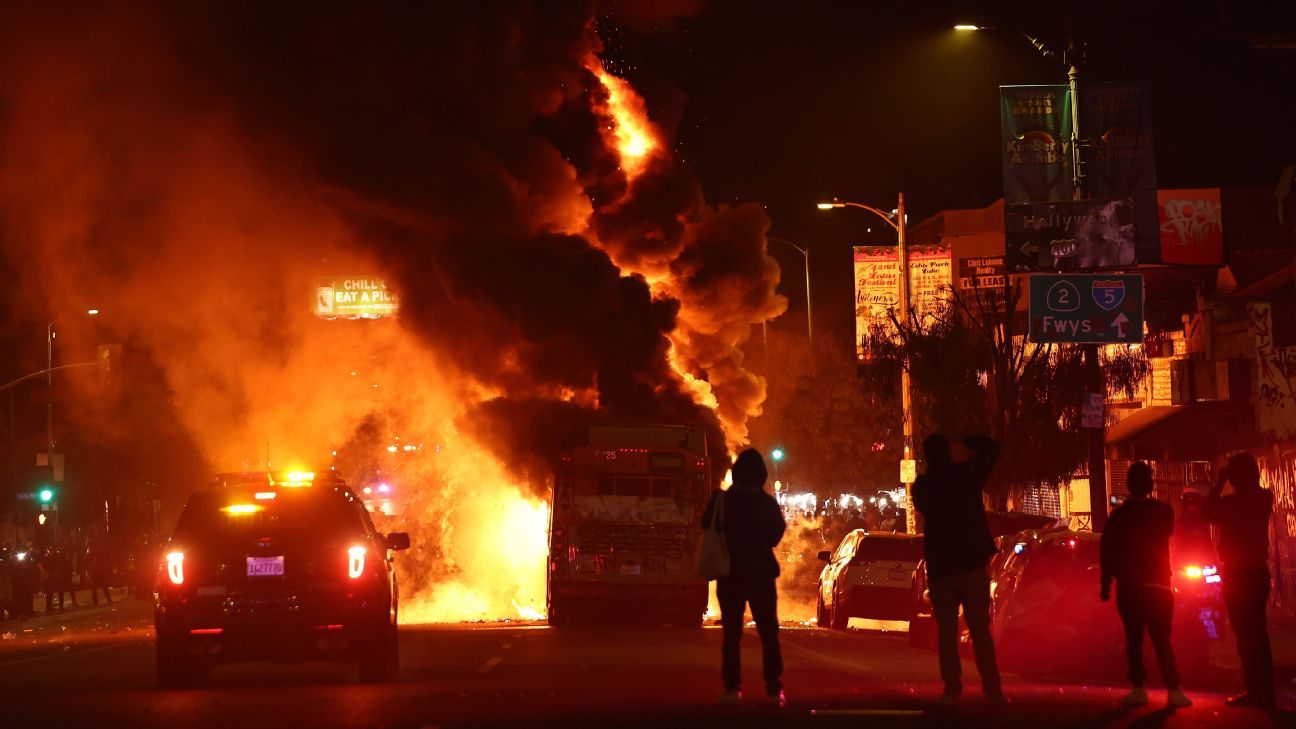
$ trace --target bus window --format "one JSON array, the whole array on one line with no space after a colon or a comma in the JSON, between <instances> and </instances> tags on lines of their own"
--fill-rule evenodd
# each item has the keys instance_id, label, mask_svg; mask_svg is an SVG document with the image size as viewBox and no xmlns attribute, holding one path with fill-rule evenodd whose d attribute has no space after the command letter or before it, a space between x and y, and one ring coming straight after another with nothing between
<instances>
[{"instance_id":1,"label":"bus window","mask_svg":"<svg viewBox=\"0 0 1296 729\"><path fill-rule=\"evenodd\" d=\"M621 475L617 480L616 487L616 495L621 496L646 497L650 495L650 482L649 478L645 477Z\"/></svg>"},{"instance_id":2,"label":"bus window","mask_svg":"<svg viewBox=\"0 0 1296 729\"><path fill-rule=\"evenodd\" d=\"M598 495L603 496L609 496L616 495L616 481L614 476L608 475L598 477Z\"/></svg>"},{"instance_id":3,"label":"bus window","mask_svg":"<svg viewBox=\"0 0 1296 729\"><path fill-rule=\"evenodd\" d=\"M674 495L674 484L672 479L662 478L658 477L652 479L651 486L651 496L656 497L664 497L669 498Z\"/></svg>"}]
</instances>

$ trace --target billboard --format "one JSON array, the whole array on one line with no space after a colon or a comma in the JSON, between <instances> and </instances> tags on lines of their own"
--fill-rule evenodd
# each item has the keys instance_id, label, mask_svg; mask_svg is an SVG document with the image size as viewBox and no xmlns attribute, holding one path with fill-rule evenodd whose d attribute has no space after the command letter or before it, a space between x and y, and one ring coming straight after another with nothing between
<instances>
[{"instance_id":1,"label":"billboard","mask_svg":"<svg viewBox=\"0 0 1296 729\"><path fill-rule=\"evenodd\" d=\"M987 256L983 257L959 257L959 269L958 286L962 289L985 288L999 288L1004 286L1007 270L1004 256Z\"/></svg>"},{"instance_id":2,"label":"billboard","mask_svg":"<svg viewBox=\"0 0 1296 729\"><path fill-rule=\"evenodd\" d=\"M1106 199L1127 198L1132 202L1135 227L1137 261L1144 263L1160 262L1160 240L1157 216L1157 191L1155 157L1153 145L1150 84L1143 82L1095 82L1082 85L1080 117L1083 135L1093 146L1085 171L1088 197Z\"/></svg>"},{"instance_id":3,"label":"billboard","mask_svg":"<svg viewBox=\"0 0 1296 729\"><path fill-rule=\"evenodd\" d=\"M1073 198L1072 124L1071 105L1067 84L1043 85L1000 86L1002 169L1005 205L1066 200Z\"/></svg>"},{"instance_id":4,"label":"billboard","mask_svg":"<svg viewBox=\"0 0 1296 729\"><path fill-rule=\"evenodd\" d=\"M1157 191L1161 262L1171 264L1215 266L1223 263L1222 211L1219 188Z\"/></svg>"},{"instance_id":5,"label":"billboard","mask_svg":"<svg viewBox=\"0 0 1296 729\"><path fill-rule=\"evenodd\" d=\"M877 335L893 331L891 317L899 302L899 279L898 252L895 246L855 246L854 262L857 332L857 355L860 360L867 358L870 340ZM948 305L949 290L952 283L952 256L948 246L909 246L909 286L911 310L921 324L927 325L934 321Z\"/></svg>"},{"instance_id":6,"label":"billboard","mask_svg":"<svg viewBox=\"0 0 1296 729\"><path fill-rule=\"evenodd\" d=\"M347 319L378 318L395 314L398 309L398 299L394 291L388 289L386 282L380 278L369 276L340 276L318 280L315 291L314 312L316 316L328 319L342 318Z\"/></svg>"},{"instance_id":7,"label":"billboard","mask_svg":"<svg viewBox=\"0 0 1296 729\"><path fill-rule=\"evenodd\" d=\"M1070 271L1130 266L1136 262L1136 247L1134 214L1130 201L1125 199L1104 199L1025 204L1007 206L1005 226L1005 260L1009 271L1016 273L1038 271Z\"/></svg>"}]
</instances>

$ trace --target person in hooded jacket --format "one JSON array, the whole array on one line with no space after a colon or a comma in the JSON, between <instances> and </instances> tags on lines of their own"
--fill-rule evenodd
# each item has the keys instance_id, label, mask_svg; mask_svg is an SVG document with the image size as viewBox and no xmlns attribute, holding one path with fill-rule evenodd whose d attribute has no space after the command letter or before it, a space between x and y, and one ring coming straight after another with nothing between
<instances>
[{"instance_id":1,"label":"person in hooded jacket","mask_svg":"<svg viewBox=\"0 0 1296 729\"><path fill-rule=\"evenodd\" d=\"M748 449L739 454L732 468L732 488L714 494L703 516L703 528L710 528L719 510L719 529L724 535L730 557L730 574L718 579L716 589L723 629L722 676L725 691L721 698L722 704L741 701L741 672L740 649L745 609L749 605L762 644L765 690L769 700L779 706L787 705L782 680L783 665L778 635L777 592L775 582L780 572L773 550L781 540L787 526L777 500L763 489L769 475L764 460L756 449Z\"/></svg>"}]
</instances>

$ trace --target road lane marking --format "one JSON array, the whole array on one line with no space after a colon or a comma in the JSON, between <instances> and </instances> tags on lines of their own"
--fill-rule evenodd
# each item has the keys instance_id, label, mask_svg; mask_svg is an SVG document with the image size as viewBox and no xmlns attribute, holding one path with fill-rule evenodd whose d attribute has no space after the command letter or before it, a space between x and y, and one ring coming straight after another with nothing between
<instances>
[{"instance_id":1,"label":"road lane marking","mask_svg":"<svg viewBox=\"0 0 1296 729\"><path fill-rule=\"evenodd\" d=\"M513 647L512 643L506 643L501 646L502 651L503 650L508 650L512 648Z\"/></svg>"},{"instance_id":2,"label":"road lane marking","mask_svg":"<svg viewBox=\"0 0 1296 729\"><path fill-rule=\"evenodd\" d=\"M485 674L501 663L504 657L500 656L494 656L487 660L477 671L480 674Z\"/></svg>"},{"instance_id":3,"label":"road lane marking","mask_svg":"<svg viewBox=\"0 0 1296 729\"><path fill-rule=\"evenodd\" d=\"M878 716L901 717L925 717L925 712L921 710L893 709L812 709L809 713L813 716L828 716L832 717L841 716Z\"/></svg>"},{"instance_id":4,"label":"road lane marking","mask_svg":"<svg viewBox=\"0 0 1296 729\"><path fill-rule=\"evenodd\" d=\"M0 668L8 666L25 664L67 656L75 655L79 656L81 655L126 647L133 645L130 643L115 643L115 644L92 647L83 650L71 651L66 651L60 650L56 652L52 653L7 661L0 661Z\"/></svg>"}]
</instances>

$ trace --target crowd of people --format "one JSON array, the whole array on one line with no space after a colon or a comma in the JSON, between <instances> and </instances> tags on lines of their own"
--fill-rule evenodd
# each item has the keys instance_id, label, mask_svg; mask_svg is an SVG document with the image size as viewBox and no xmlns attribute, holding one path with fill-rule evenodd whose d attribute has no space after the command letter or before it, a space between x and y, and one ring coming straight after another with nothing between
<instances>
[{"instance_id":1,"label":"crowd of people","mask_svg":"<svg viewBox=\"0 0 1296 729\"><path fill-rule=\"evenodd\" d=\"M98 606L101 600L110 605L113 601L112 588L127 588L138 596L151 595L154 560L149 556L151 547L148 540L141 540L124 554L112 549L106 539L73 539L68 535L46 546L34 546L23 543L0 545L0 620L21 620L34 617L43 603L44 614L48 614L82 606L77 593L88 593L89 605Z\"/></svg>"},{"instance_id":2,"label":"crowd of people","mask_svg":"<svg viewBox=\"0 0 1296 729\"><path fill-rule=\"evenodd\" d=\"M924 522L924 554L937 637L943 703L959 702L964 686L958 648L960 615L967 625L984 694L989 703L1007 703L991 630L989 562L998 551L986 519L984 489L997 460L1001 445L986 436L969 436L962 441L973 456L960 462L952 458L950 441L938 433L924 440L925 471L912 486L913 503ZM1181 687L1170 636L1176 600L1171 585L1171 540L1177 524L1172 507L1153 498L1154 484L1151 467L1142 461L1131 466L1128 480L1129 498L1112 513L1101 538L1100 598L1109 601L1115 586L1115 615L1124 625L1131 690L1120 701L1126 707L1147 705L1143 652L1144 636L1150 637L1167 693L1166 704L1169 710L1193 705ZM760 453L749 448L735 461L733 489L715 494L704 515L703 528L721 531L727 547L728 572L716 580L723 625L722 674L725 704L741 701L740 643L745 609L749 604L763 647L765 694L775 705L786 706L778 632L776 580L781 572L774 553L788 528L785 509L762 489L768 476ZM1246 691L1226 701L1231 706L1273 709L1277 703L1266 613L1270 587L1268 523L1273 507L1273 493L1261 487L1256 459L1244 453L1233 456L1201 503L1201 518L1218 530L1217 552L1221 566L1227 614L1236 634ZM870 526L864 513L847 513L839 528L826 514L814 516L843 533Z\"/></svg>"}]
</instances>

